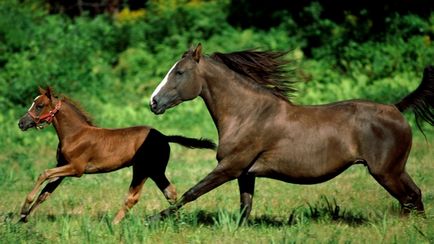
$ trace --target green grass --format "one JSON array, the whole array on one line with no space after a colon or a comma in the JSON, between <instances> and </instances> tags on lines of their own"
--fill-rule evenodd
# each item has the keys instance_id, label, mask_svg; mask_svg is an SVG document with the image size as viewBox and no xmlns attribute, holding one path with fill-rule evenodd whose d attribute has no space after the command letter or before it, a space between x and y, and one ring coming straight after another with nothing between
<instances>
[{"instance_id":1,"label":"green grass","mask_svg":"<svg viewBox=\"0 0 434 244\"><path fill-rule=\"evenodd\" d=\"M146 218L169 206L153 182L146 182L140 201L120 225L112 226L111 221L123 203L131 178L131 169L124 169L113 173L66 179L54 194L31 216L27 224L17 224L20 206L37 177L43 170L54 166L57 141L53 128L23 133L17 128L17 120L28 109L20 105L29 106L36 95L37 85L50 85L83 104L99 126L115 128L144 124L153 126L166 134L179 134L187 136L217 138L212 120L200 99L179 105L162 116L155 116L148 110L148 99L154 88L174 62L192 44L203 42L206 54L217 51L229 52L251 48L278 50L295 49L288 56L295 59L296 79L300 81L296 103L315 104L351 98L366 98L381 102L395 102L416 88L420 81L423 67L433 61L432 34L434 17L397 16L387 21L390 28L378 38L374 35L362 43L350 36L362 33L348 20L354 20L349 12L344 23L336 23L328 19L320 19L321 6L316 2L300 13L309 23L293 23L290 15L282 15L285 21L282 25L267 31L234 27L225 22L229 1L191 1L195 4L170 4L165 7L167 1L151 1L145 17L130 23L122 23L104 15L95 17L83 16L71 20L62 15L50 14L45 3L38 6L38 1L0 1L0 243L46 243L54 242L83 243L262 243L370 243L434 243L434 163L434 128L425 126L428 142L417 132L411 114L406 114L415 131L413 150L407 165L409 173L422 190L426 211L426 219L416 215L405 218L399 216L399 205L368 173L363 166L354 166L329 182L308 186L295 185L267 179L257 179L252 215L248 226L238 227L238 188L236 182L230 182L185 206L177 217L151 224ZM188 150L174 145L167 173L181 195L215 167L215 153L210 151ZM317 48L309 45L312 38L324 41ZM311 56L305 50L312 50Z\"/></svg>"},{"instance_id":2,"label":"green grass","mask_svg":"<svg viewBox=\"0 0 434 244\"><path fill-rule=\"evenodd\" d=\"M406 168L423 192L423 198L426 210L426 218L415 216L399 217L399 205L369 174L363 166L353 166L334 179L325 183L307 186L290 184L268 179L257 179L253 211L248 225L238 227L239 216L238 211L239 202L238 187L234 180L205 195L184 207L177 216L157 223L146 221L150 216L169 206L153 181L146 182L139 202L121 224L114 226L110 223L124 201L131 178L131 169L124 169L109 174L85 175L79 179L75 178L66 179L53 195L32 214L27 224L18 224L19 210L26 195L31 189L38 174L47 168L54 166L57 140L52 127L41 131L32 130L25 133L20 132L16 124L19 113L12 111L2 119L6 127L2 132L5 139L1 142L0 171L0 243L30 243L62 242L75 243L203 243L216 242L233 243L237 242L310 243L318 242L335 243L365 243L369 242L396 243L434 243L434 189L434 169L432 144L434 135L432 127L427 129L428 143L416 132L412 152ZM216 132L201 100L183 104L161 117L153 116L145 106L145 102L132 108L127 108L110 105L89 106L89 100L85 105L101 111L95 118L98 124L105 127L117 127L144 124L154 125L167 134L180 134L197 137L210 137L216 139ZM176 186L180 195L196 183L215 167L215 153L208 150L188 150L173 144L170 164L167 170L168 177ZM179 114L189 114L188 118Z\"/></svg>"}]
</instances>

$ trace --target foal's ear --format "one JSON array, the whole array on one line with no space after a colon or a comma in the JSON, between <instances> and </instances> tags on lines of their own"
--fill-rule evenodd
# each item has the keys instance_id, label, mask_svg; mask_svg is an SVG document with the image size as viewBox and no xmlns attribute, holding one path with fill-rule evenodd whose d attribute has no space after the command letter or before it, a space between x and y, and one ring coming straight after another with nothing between
<instances>
[{"instance_id":1,"label":"foal's ear","mask_svg":"<svg viewBox=\"0 0 434 244\"><path fill-rule=\"evenodd\" d=\"M46 91L47 90L45 90L41 87L39 86L38 88L39 92L41 95L45 95Z\"/></svg>"},{"instance_id":2,"label":"foal's ear","mask_svg":"<svg viewBox=\"0 0 434 244\"><path fill-rule=\"evenodd\" d=\"M47 86L47 87L44 94L46 96L50 99L52 98L52 88L49 86Z\"/></svg>"},{"instance_id":3,"label":"foal's ear","mask_svg":"<svg viewBox=\"0 0 434 244\"><path fill-rule=\"evenodd\" d=\"M193 53L192 55L193 59L197 62L199 62L202 54L202 46L200 42L194 50L193 49Z\"/></svg>"}]
</instances>

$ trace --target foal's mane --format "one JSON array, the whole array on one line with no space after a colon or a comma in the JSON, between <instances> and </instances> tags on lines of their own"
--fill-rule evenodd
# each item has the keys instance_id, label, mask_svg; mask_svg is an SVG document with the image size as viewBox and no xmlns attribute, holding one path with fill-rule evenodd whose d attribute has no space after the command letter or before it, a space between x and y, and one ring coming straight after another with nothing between
<instances>
[{"instance_id":1,"label":"foal's mane","mask_svg":"<svg viewBox=\"0 0 434 244\"><path fill-rule=\"evenodd\" d=\"M89 124L89 125L94 126L92 119L88 113L84 111L81 107L77 102L70 99L69 97L62 95L62 96L61 100L65 103L69 105L83 120Z\"/></svg>"},{"instance_id":2,"label":"foal's mane","mask_svg":"<svg viewBox=\"0 0 434 244\"><path fill-rule=\"evenodd\" d=\"M210 57L215 60L224 64L230 69L249 78L247 80L254 84L258 85L278 97L286 101L290 102L289 97L293 95L296 90L294 86L295 81L290 79L288 70L285 66L291 62L283 58L288 52L261 51L251 50L244 50L246 51L241 51L229 53L221 53L217 52L212 54Z\"/></svg>"}]
</instances>

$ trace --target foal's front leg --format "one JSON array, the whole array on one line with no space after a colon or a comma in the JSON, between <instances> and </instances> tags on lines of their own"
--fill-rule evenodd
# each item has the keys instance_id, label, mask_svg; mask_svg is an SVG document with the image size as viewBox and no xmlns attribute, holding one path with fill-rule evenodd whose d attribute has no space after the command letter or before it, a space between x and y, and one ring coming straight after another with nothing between
<instances>
[{"instance_id":1,"label":"foal's front leg","mask_svg":"<svg viewBox=\"0 0 434 244\"><path fill-rule=\"evenodd\" d=\"M24 215L30 211L30 206L31 204L34 200L36 195L39 190L40 186L48 179L56 178L57 177L70 176L74 176L81 175L76 169L76 168L69 164L67 165L50 169L44 171L38 178L33 189L27 196L23 205L21 209L21 215Z\"/></svg>"},{"instance_id":2,"label":"foal's front leg","mask_svg":"<svg viewBox=\"0 0 434 244\"><path fill-rule=\"evenodd\" d=\"M27 222L27 219L30 214L43 202L48 198L51 194L60 184L64 178L65 177L59 177L53 181L48 183L43 189L39 195L37 199L29 209L28 212L25 213L21 212L21 215L20 222Z\"/></svg>"}]
</instances>

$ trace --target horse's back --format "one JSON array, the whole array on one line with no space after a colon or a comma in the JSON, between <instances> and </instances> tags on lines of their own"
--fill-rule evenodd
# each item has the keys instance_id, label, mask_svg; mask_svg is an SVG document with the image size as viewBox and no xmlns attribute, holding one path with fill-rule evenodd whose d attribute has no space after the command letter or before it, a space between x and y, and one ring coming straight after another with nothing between
<instances>
[{"instance_id":1,"label":"horse's back","mask_svg":"<svg viewBox=\"0 0 434 244\"><path fill-rule=\"evenodd\" d=\"M354 126L358 128L362 128L368 126L373 126L382 124L388 126L391 130L411 132L411 128L405 118L395 106L390 104L381 104L366 100L348 100L322 105L308 106L304 106L304 112L302 109L302 112L312 117L311 120L321 123L328 123L339 124L345 126Z\"/></svg>"},{"instance_id":2,"label":"horse's back","mask_svg":"<svg viewBox=\"0 0 434 244\"><path fill-rule=\"evenodd\" d=\"M370 154L370 160L374 160L374 155L377 157L389 151L393 150L404 151L409 151L411 144L411 130L410 126L403 115L394 105L386 104L381 104L365 100L348 100L325 105L317 106L314 108L322 111L323 116L321 122L326 123L339 125L340 128L336 128L340 138L345 141L352 144L359 155L364 158Z\"/></svg>"}]
</instances>

